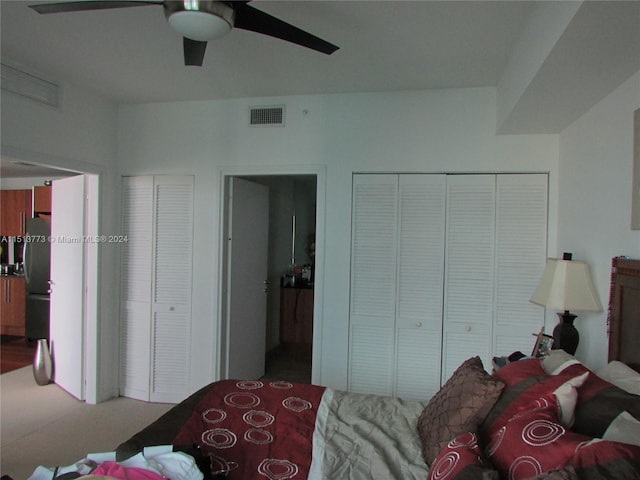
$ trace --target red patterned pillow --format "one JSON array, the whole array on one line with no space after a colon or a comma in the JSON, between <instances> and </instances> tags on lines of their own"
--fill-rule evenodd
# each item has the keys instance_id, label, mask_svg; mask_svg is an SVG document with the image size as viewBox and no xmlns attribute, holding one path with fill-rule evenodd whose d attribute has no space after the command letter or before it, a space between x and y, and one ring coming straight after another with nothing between
<instances>
[{"instance_id":1,"label":"red patterned pillow","mask_svg":"<svg viewBox=\"0 0 640 480\"><path fill-rule=\"evenodd\" d=\"M579 478L601 478L621 480L636 480L640 478L640 446L598 439L594 439L579 446L569 464L574 467Z\"/></svg>"},{"instance_id":2,"label":"red patterned pillow","mask_svg":"<svg viewBox=\"0 0 640 480\"><path fill-rule=\"evenodd\" d=\"M430 468L427 480L474 480L478 479L487 480L499 480L498 472L492 469L486 460L483 459L478 445L477 436L473 433L467 432L459 435L445 446L438 455Z\"/></svg>"},{"instance_id":3,"label":"red patterned pillow","mask_svg":"<svg viewBox=\"0 0 640 480\"><path fill-rule=\"evenodd\" d=\"M526 379L530 379L532 377L544 377L548 376L543 367L540 360L536 358L528 358L519 361L508 363L505 367L501 368L494 373L494 376L504 382L507 387L514 385Z\"/></svg>"},{"instance_id":4,"label":"red patterned pillow","mask_svg":"<svg viewBox=\"0 0 640 480\"><path fill-rule=\"evenodd\" d=\"M515 415L528 409L537 399L552 394L562 386L568 382L575 384L575 372L552 376L546 374L542 368L538 359L514 361L494 374L507 385L502 394L484 421L481 430L486 440L502 427ZM564 418L572 419L574 405L562 405L565 407Z\"/></svg>"},{"instance_id":5,"label":"red patterned pillow","mask_svg":"<svg viewBox=\"0 0 640 480\"><path fill-rule=\"evenodd\" d=\"M564 467L573 456L576 449L581 444L592 439L570 431L560 424L558 405L554 394L543 396L532 404L528 405L527 409L515 415L503 426L492 434L487 449L491 461L504 477L513 480L527 479L548 471Z\"/></svg>"},{"instance_id":6,"label":"red patterned pillow","mask_svg":"<svg viewBox=\"0 0 640 480\"><path fill-rule=\"evenodd\" d=\"M637 420L640 420L640 396L625 391L617 387L598 376L581 363L569 361L558 367L555 372L560 376L575 375L589 373L586 382L580 387L577 406L575 412L575 423L572 429L587 436L602 438L607 430L620 414L626 411L630 415Z\"/></svg>"}]
</instances>

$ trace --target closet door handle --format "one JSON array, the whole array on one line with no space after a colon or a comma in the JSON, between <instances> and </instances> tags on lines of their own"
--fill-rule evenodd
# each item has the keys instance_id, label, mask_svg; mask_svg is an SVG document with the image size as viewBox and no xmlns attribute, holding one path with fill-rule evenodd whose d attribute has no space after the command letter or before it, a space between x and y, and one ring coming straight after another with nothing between
<instances>
[{"instance_id":1,"label":"closet door handle","mask_svg":"<svg viewBox=\"0 0 640 480\"><path fill-rule=\"evenodd\" d=\"M422 326L422 322L418 321L416 323L415 321L415 325L416 327L420 327Z\"/></svg>"}]
</instances>

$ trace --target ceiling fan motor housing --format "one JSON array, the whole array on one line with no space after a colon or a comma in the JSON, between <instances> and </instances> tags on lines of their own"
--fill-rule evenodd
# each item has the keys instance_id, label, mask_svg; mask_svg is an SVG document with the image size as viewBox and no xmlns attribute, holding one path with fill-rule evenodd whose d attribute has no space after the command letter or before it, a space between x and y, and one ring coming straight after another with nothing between
<instances>
[{"instance_id":1,"label":"ceiling fan motor housing","mask_svg":"<svg viewBox=\"0 0 640 480\"><path fill-rule=\"evenodd\" d=\"M184 37L198 41L207 41L219 38L229 33L235 23L235 10L225 3L211 0L185 1L167 1L163 2L165 16L170 26Z\"/></svg>"}]
</instances>

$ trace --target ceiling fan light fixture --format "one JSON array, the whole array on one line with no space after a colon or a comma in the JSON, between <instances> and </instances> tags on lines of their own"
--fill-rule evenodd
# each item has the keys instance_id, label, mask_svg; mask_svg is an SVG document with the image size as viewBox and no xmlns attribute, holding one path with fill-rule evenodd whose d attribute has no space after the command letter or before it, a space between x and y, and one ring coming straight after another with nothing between
<instances>
[{"instance_id":1,"label":"ceiling fan light fixture","mask_svg":"<svg viewBox=\"0 0 640 480\"><path fill-rule=\"evenodd\" d=\"M224 19L213 14L195 11L181 11L173 14L167 19L170 26L184 37L194 40L201 41L208 41L222 37L231 31L231 24Z\"/></svg>"},{"instance_id":2,"label":"ceiling fan light fixture","mask_svg":"<svg viewBox=\"0 0 640 480\"><path fill-rule=\"evenodd\" d=\"M164 2L165 15L170 26L184 37L192 40L201 41L207 41L219 38L229 33L234 24L235 18L235 14L234 9L223 3L215 1L209 1L189 2L186 1L182 2Z\"/></svg>"}]
</instances>

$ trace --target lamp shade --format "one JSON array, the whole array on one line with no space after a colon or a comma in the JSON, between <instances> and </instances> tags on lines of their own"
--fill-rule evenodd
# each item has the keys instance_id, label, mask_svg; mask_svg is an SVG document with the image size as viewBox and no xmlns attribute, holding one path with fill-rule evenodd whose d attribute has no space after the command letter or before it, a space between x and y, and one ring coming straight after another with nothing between
<instances>
[{"instance_id":1,"label":"lamp shade","mask_svg":"<svg viewBox=\"0 0 640 480\"><path fill-rule=\"evenodd\" d=\"M589 268L586 262L580 261L548 258L543 274L530 302L558 311L593 311L598 312L602 311L602 307L594 287L590 274Z\"/></svg>"}]
</instances>

